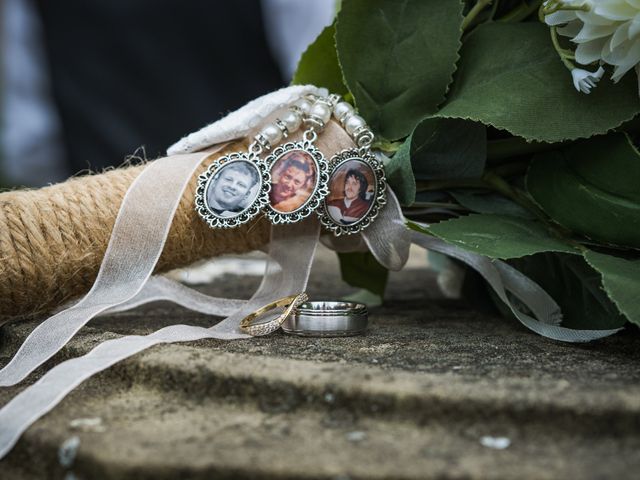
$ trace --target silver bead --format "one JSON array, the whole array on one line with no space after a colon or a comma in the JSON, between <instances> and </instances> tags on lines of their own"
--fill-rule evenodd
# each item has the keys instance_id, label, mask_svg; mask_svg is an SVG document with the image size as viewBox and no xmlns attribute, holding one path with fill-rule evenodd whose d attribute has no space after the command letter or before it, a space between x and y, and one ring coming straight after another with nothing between
<instances>
[{"instance_id":1,"label":"silver bead","mask_svg":"<svg viewBox=\"0 0 640 480\"><path fill-rule=\"evenodd\" d=\"M345 102L340 102L335 105L334 110L334 115L336 119L342 122L345 116L353 112L353 107L349 103Z\"/></svg>"},{"instance_id":2,"label":"silver bead","mask_svg":"<svg viewBox=\"0 0 640 480\"><path fill-rule=\"evenodd\" d=\"M326 103L316 102L311 108L309 114L317 117L323 121L324 123L328 122L331 117L331 109Z\"/></svg>"},{"instance_id":3,"label":"silver bead","mask_svg":"<svg viewBox=\"0 0 640 480\"><path fill-rule=\"evenodd\" d=\"M288 129L289 133L293 133L300 127L302 120L300 116L296 112L292 111L288 111L281 120Z\"/></svg>"},{"instance_id":4,"label":"silver bead","mask_svg":"<svg viewBox=\"0 0 640 480\"><path fill-rule=\"evenodd\" d=\"M359 116L354 114L354 115L349 116L345 119L344 124L345 130L351 135L353 135L355 131L362 127L366 125L365 120Z\"/></svg>"},{"instance_id":5,"label":"silver bead","mask_svg":"<svg viewBox=\"0 0 640 480\"><path fill-rule=\"evenodd\" d=\"M271 145L278 143L282 138L282 132L276 125L272 124L267 124L259 133L266 138Z\"/></svg>"},{"instance_id":6,"label":"silver bead","mask_svg":"<svg viewBox=\"0 0 640 480\"><path fill-rule=\"evenodd\" d=\"M285 124L283 123L281 119L277 118L276 118L274 122L281 132L284 138L287 138L289 134L289 131Z\"/></svg>"},{"instance_id":7,"label":"silver bead","mask_svg":"<svg viewBox=\"0 0 640 480\"><path fill-rule=\"evenodd\" d=\"M309 113L309 112L311 108L311 104L308 100L304 98L301 98L295 102L294 105L301 109L304 113Z\"/></svg>"},{"instance_id":8,"label":"silver bead","mask_svg":"<svg viewBox=\"0 0 640 480\"><path fill-rule=\"evenodd\" d=\"M342 99L340 95L334 94L330 94L328 98L328 102L331 106L333 109L337 103L341 102Z\"/></svg>"}]
</instances>

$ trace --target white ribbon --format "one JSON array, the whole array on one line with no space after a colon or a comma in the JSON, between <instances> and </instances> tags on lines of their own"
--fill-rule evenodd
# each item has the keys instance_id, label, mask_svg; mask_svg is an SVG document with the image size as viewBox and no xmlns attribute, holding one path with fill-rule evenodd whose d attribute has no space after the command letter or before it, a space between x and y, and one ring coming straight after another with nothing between
<instances>
[{"instance_id":1,"label":"white ribbon","mask_svg":"<svg viewBox=\"0 0 640 480\"><path fill-rule=\"evenodd\" d=\"M272 231L271 246L264 279L259 288L250 300L237 309L238 301L199 297L199 303L208 303L205 309L209 311L217 311L217 315L233 312L228 318L210 328L185 325L171 325L146 336L132 335L104 342L85 355L65 361L51 369L38 381L20 393L0 410L0 459L10 451L22 434L30 425L57 405L65 396L86 379L118 362L157 344L190 341L208 338L229 340L248 337L237 331L238 324L244 317L270 302L305 290L320 230L319 221L312 217L294 225L273 227Z\"/></svg>"},{"instance_id":2,"label":"white ribbon","mask_svg":"<svg viewBox=\"0 0 640 480\"><path fill-rule=\"evenodd\" d=\"M46 320L31 333L9 364L0 371L0 386L15 385L63 347L83 325L96 315L126 310L154 300L169 300L201 313L229 317L210 328L182 325L169 326L147 336L133 335L104 342L83 356L65 361L51 369L38 381L20 393L0 410L0 459L6 454L30 425L50 410L80 383L112 365L156 344L215 338L228 340L248 337L238 331L239 322L248 314L273 301L305 290L320 231L318 219L310 218L293 225L273 227L265 275L259 288L249 301L209 297L163 277L150 277L161 253L175 212L186 185L201 161L212 152L163 158L150 164L132 184L124 198L96 281L90 292L78 303ZM594 331L565 329L556 325L560 309L543 289L507 264L464 251L441 240L408 230L397 199L389 187L387 202L372 225L361 234L347 237L323 237L323 241L338 251L369 249L378 261L390 270L399 270L406 263L411 242L456 258L478 271L525 326L542 335L562 341L588 341L609 335L619 330ZM171 148L170 153L191 152L246 135L273 112L307 93L326 95L325 91L312 86L287 88L262 97L212 125L186 137ZM530 316L514 306L507 292L517 297L536 318Z\"/></svg>"},{"instance_id":3,"label":"white ribbon","mask_svg":"<svg viewBox=\"0 0 640 480\"><path fill-rule=\"evenodd\" d=\"M557 325L561 319L560 307L539 285L506 263L469 252L436 238L415 231L412 236L413 243L427 249L439 252L461 261L479 273L488 283L499 297L508 307L517 319L527 328L545 337L566 342L587 342L610 336L622 329L598 330L580 330L561 327ZM515 305L507 292L518 298L535 317L530 316Z\"/></svg>"},{"instance_id":4,"label":"white ribbon","mask_svg":"<svg viewBox=\"0 0 640 480\"><path fill-rule=\"evenodd\" d=\"M337 252L343 253L369 250L380 264L392 271L398 271L402 269L408 259L411 242L411 233L407 226L399 203L391 188L387 185L387 203L383 206L373 224L359 234L345 235L337 237L331 234L323 235L320 240L327 247Z\"/></svg>"},{"instance_id":5,"label":"white ribbon","mask_svg":"<svg viewBox=\"0 0 640 480\"><path fill-rule=\"evenodd\" d=\"M129 300L139 293L151 275L163 249L170 226L184 189L201 161L209 155L200 153L175 157L166 157L149 164L134 181L125 195L114 226L108 247L95 282L88 294L79 302L70 308L51 317L36 327L27 338L10 362L0 372L0 386L10 386L19 382L56 353L92 318L106 310Z\"/></svg>"},{"instance_id":6,"label":"white ribbon","mask_svg":"<svg viewBox=\"0 0 640 480\"><path fill-rule=\"evenodd\" d=\"M92 318L109 309L129 301L140 292L151 275L163 249L175 212L186 187L199 164L206 158L222 147L203 153L166 157L150 163L134 181L123 199L105 255L95 282L88 294L73 306L51 317L34 329L9 363L0 372L0 386L11 386L21 381L35 369L54 355ZM295 86L276 91L255 100L217 122L186 138L196 137L187 146L184 140L173 146L173 150L192 151L245 136L263 119L307 93L324 94L325 90L310 86Z\"/></svg>"},{"instance_id":7,"label":"white ribbon","mask_svg":"<svg viewBox=\"0 0 640 480\"><path fill-rule=\"evenodd\" d=\"M128 301L113 307L100 314L105 315L130 310L154 301L169 301L194 311L207 315L225 316L242 307L247 302L244 300L228 299L212 297L201 293L178 282L163 276L155 275L150 278L140 292Z\"/></svg>"},{"instance_id":8,"label":"white ribbon","mask_svg":"<svg viewBox=\"0 0 640 480\"><path fill-rule=\"evenodd\" d=\"M80 383L114 364L156 344L189 341L206 338L231 339L248 338L237 329L241 319L270 302L305 290L320 231L320 224L316 218L309 218L297 224L272 228L269 256L263 281L257 291L248 302L208 297L162 277L152 278L138 294L129 294L128 303L122 304L123 292L115 285L117 276L123 277L123 270L103 270L114 275L107 290L97 282L93 290L106 292L99 306L102 311L110 307L115 311L134 307L152 300L169 299L195 310L210 314L231 316L210 328L181 325L173 325L146 336L132 335L104 342L84 356L68 360L51 369L42 378L19 394L0 410L0 459L10 450L25 430L35 421L49 411ZM29 353L35 342L50 355L79 328L76 323L73 330L60 328L60 318L69 320L79 317L78 312L84 313L83 324L87 322L94 310L83 308L82 302L48 319L35 337L31 334L25 343L30 342ZM139 227L135 217L147 210L138 208L131 212L129 203L139 197L133 194L126 197L118 216L127 215L126 221L117 221L111 237L128 236L133 239ZM127 248L108 248L102 265L120 262L129 257ZM23 378L44 355L36 352L34 361L28 357L22 370L19 362L12 372L18 371ZM189 178L193 170L191 162L175 161L183 166L182 170L172 168L172 174L180 178ZM152 176L146 176L130 188L130 192L157 186ZM149 255L139 261L148 262L155 257L154 264L159 255ZM167 220L169 224L174 212L165 213ZM159 243L165 242L167 230ZM175 196L179 202L182 191ZM139 282L142 273L135 276ZM177 192L164 190L165 194ZM161 251L161 245L154 246Z\"/></svg>"},{"instance_id":9,"label":"white ribbon","mask_svg":"<svg viewBox=\"0 0 640 480\"><path fill-rule=\"evenodd\" d=\"M365 243L377 261L388 269L394 271L400 271L408 260L411 241L411 233L407 226L399 203L391 188L387 186L387 203L381 210L374 223L360 234Z\"/></svg>"},{"instance_id":10,"label":"white ribbon","mask_svg":"<svg viewBox=\"0 0 640 480\"><path fill-rule=\"evenodd\" d=\"M52 408L81 382L113 364L155 344L204 338L234 339L248 337L237 330L240 320L260 307L277 299L299 292L305 288L320 229L317 219L309 219L296 225L273 228L270 249L270 257L262 284L249 302L235 300L208 298L195 292L185 295L186 288L161 278L148 281L162 251L174 215L185 188L200 162L213 152L168 157L150 163L134 181L123 199L97 279L89 293L78 303L46 320L32 332L9 363L0 372L0 386L15 385L55 354L93 317L108 310L121 310L161 298L170 299L195 310L218 315L231 315L211 329L181 325L167 327L149 336L131 336L103 343L85 356L63 362L49 371L37 382L23 391L0 410L0 459L9 451L26 428ZM212 143L222 143L247 135L265 118L307 93L325 95L326 91L313 86L294 86L272 93L254 101L211 126L205 128L206 134L201 135L181 150L192 151L207 147Z\"/></svg>"}]
</instances>

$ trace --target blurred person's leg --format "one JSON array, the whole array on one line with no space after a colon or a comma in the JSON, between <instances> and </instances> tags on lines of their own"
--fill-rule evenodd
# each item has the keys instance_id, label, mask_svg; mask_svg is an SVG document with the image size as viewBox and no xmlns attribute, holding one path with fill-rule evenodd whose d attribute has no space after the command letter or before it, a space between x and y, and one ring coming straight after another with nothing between
<instances>
[{"instance_id":1,"label":"blurred person's leg","mask_svg":"<svg viewBox=\"0 0 640 480\"><path fill-rule=\"evenodd\" d=\"M60 135L60 122L51 99L47 65L42 45L42 34L38 16L30 0L2 0L0 4L0 56L1 60L0 75L1 112L0 135L0 165L3 181L11 185L40 186L65 179L69 174Z\"/></svg>"},{"instance_id":2,"label":"blurred person's leg","mask_svg":"<svg viewBox=\"0 0 640 480\"><path fill-rule=\"evenodd\" d=\"M269 50L265 37L259 0L238 0L231 2L191 0L38 0L50 62L53 88L63 125L65 141L73 170L100 168L118 164L143 145L148 159L162 155L167 147L187 133L198 129L257 96L280 87L285 83Z\"/></svg>"}]
</instances>

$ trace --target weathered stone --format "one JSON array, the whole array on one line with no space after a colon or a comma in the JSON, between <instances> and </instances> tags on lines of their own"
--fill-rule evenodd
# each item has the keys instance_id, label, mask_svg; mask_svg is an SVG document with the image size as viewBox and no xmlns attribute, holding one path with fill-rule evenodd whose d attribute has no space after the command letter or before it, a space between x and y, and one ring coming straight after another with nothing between
<instances>
[{"instance_id":1,"label":"weathered stone","mask_svg":"<svg viewBox=\"0 0 640 480\"><path fill-rule=\"evenodd\" d=\"M411 269L392 275L387 305L371 312L371 329L362 337L323 339L301 338L278 333L267 337L230 342L210 340L184 344L158 346L119 364L84 383L49 414L34 424L0 466L1 478L95 478L469 478L634 478L640 466L640 341L635 330L589 345L566 345L539 337L512 321L471 310L464 303L439 299L432 274L423 270ZM164 303L93 321L51 364L86 352L105 339L132 333L144 334L175 322L210 325L212 319ZM333 298L352 291L338 281L338 270L332 255L322 251L308 290L312 298ZM247 296L259 281L254 277L229 276L207 290L214 295ZM34 324L3 327L3 365ZM0 390L2 405L23 386Z\"/></svg>"}]
</instances>

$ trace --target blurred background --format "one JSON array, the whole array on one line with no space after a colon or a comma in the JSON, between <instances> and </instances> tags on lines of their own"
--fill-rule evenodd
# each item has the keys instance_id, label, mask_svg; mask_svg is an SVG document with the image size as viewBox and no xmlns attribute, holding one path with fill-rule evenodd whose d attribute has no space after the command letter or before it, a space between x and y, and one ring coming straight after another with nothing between
<instances>
[{"instance_id":1,"label":"blurred background","mask_svg":"<svg viewBox=\"0 0 640 480\"><path fill-rule=\"evenodd\" d=\"M214 2L202 0L57 0L0 0L0 188L37 187L60 181L80 172L120 165L131 156L152 159L163 155L167 147L186 134L214 121L258 96L288 84L300 55L335 14L337 0L236 0L232 2Z\"/></svg>"}]
</instances>

